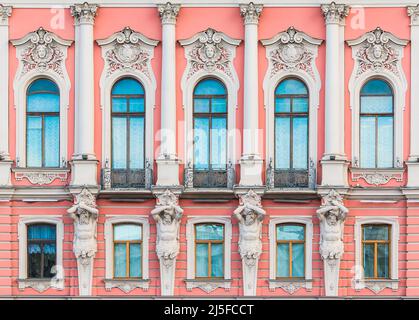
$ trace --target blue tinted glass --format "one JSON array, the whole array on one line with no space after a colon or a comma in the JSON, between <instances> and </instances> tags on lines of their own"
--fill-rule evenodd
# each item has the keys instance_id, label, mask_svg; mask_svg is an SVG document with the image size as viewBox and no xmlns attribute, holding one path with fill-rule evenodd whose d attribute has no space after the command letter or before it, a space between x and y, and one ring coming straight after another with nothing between
<instances>
[{"instance_id":1,"label":"blue tinted glass","mask_svg":"<svg viewBox=\"0 0 419 320\"><path fill-rule=\"evenodd\" d=\"M114 240L119 241L121 240L124 241L141 240L142 236L142 230L141 225L129 224L120 224L118 225L114 225Z\"/></svg>"},{"instance_id":2,"label":"blue tinted glass","mask_svg":"<svg viewBox=\"0 0 419 320\"><path fill-rule=\"evenodd\" d=\"M56 238L56 229L54 225L29 225L28 228L28 240L55 240Z\"/></svg>"},{"instance_id":3,"label":"blue tinted glass","mask_svg":"<svg viewBox=\"0 0 419 320\"><path fill-rule=\"evenodd\" d=\"M376 141L375 130L375 117L362 116L360 119L360 166L363 168L371 168L375 167L375 156L376 158L375 149L376 151L375 145Z\"/></svg>"},{"instance_id":4,"label":"blue tinted glass","mask_svg":"<svg viewBox=\"0 0 419 320\"><path fill-rule=\"evenodd\" d=\"M223 272L223 260L224 256L223 251L223 246L225 246L221 243L216 243L218 244L212 244L211 247L211 277L222 277L224 273Z\"/></svg>"},{"instance_id":5,"label":"blue tinted glass","mask_svg":"<svg viewBox=\"0 0 419 320\"><path fill-rule=\"evenodd\" d=\"M374 244L364 244L363 249L363 260L364 274L365 278L373 278L374 276Z\"/></svg>"},{"instance_id":6,"label":"blue tinted glass","mask_svg":"<svg viewBox=\"0 0 419 320\"><path fill-rule=\"evenodd\" d=\"M284 95L284 94L288 95L297 94L306 94L308 93L307 89L305 85L302 81L295 79L286 79L280 83L276 89L275 94L280 95Z\"/></svg>"},{"instance_id":7,"label":"blue tinted glass","mask_svg":"<svg viewBox=\"0 0 419 320\"><path fill-rule=\"evenodd\" d=\"M304 251L304 244L302 243L293 243L292 246L292 276L295 277L304 277L304 266L305 262Z\"/></svg>"},{"instance_id":8,"label":"blue tinted glass","mask_svg":"<svg viewBox=\"0 0 419 320\"><path fill-rule=\"evenodd\" d=\"M221 99L215 98L213 98L212 101L212 108L211 112L216 113L223 113L227 112L227 103L225 98L219 98Z\"/></svg>"},{"instance_id":9,"label":"blue tinted glass","mask_svg":"<svg viewBox=\"0 0 419 320\"><path fill-rule=\"evenodd\" d=\"M286 117L276 117L275 120L275 169L286 169L290 168L290 118Z\"/></svg>"},{"instance_id":10,"label":"blue tinted glass","mask_svg":"<svg viewBox=\"0 0 419 320\"><path fill-rule=\"evenodd\" d=\"M26 127L27 133L26 139L27 149L27 167L42 167L42 118L38 116L28 116L27 119L27 129Z\"/></svg>"},{"instance_id":11,"label":"blue tinted glass","mask_svg":"<svg viewBox=\"0 0 419 320\"><path fill-rule=\"evenodd\" d=\"M117 277L126 277L126 262L127 264L126 257L126 244L124 243L115 243L114 246L114 276Z\"/></svg>"},{"instance_id":12,"label":"blue tinted glass","mask_svg":"<svg viewBox=\"0 0 419 320\"><path fill-rule=\"evenodd\" d=\"M27 93L27 112L59 112L59 91L57 85L53 82L49 80L45 79L40 79L33 82L29 87Z\"/></svg>"},{"instance_id":13,"label":"blue tinted glass","mask_svg":"<svg viewBox=\"0 0 419 320\"><path fill-rule=\"evenodd\" d=\"M293 109L292 111L297 113L308 112L308 98L294 98L293 101Z\"/></svg>"},{"instance_id":14,"label":"blue tinted glass","mask_svg":"<svg viewBox=\"0 0 419 320\"><path fill-rule=\"evenodd\" d=\"M59 90L57 86L53 81L46 79L39 79L32 82L32 83L28 88L28 94L32 94L38 92L44 92L46 91L54 93L59 94Z\"/></svg>"},{"instance_id":15,"label":"blue tinted glass","mask_svg":"<svg viewBox=\"0 0 419 320\"><path fill-rule=\"evenodd\" d=\"M144 98L130 98L129 102L130 108L129 112L144 112Z\"/></svg>"},{"instance_id":16,"label":"blue tinted glass","mask_svg":"<svg viewBox=\"0 0 419 320\"><path fill-rule=\"evenodd\" d=\"M112 168L117 169L127 169L127 123L126 118L120 117L113 117L112 120Z\"/></svg>"},{"instance_id":17,"label":"blue tinted glass","mask_svg":"<svg viewBox=\"0 0 419 320\"><path fill-rule=\"evenodd\" d=\"M305 236L305 230L304 226L298 225L291 225L283 224L277 226L277 240L304 240Z\"/></svg>"},{"instance_id":18,"label":"blue tinted glass","mask_svg":"<svg viewBox=\"0 0 419 320\"><path fill-rule=\"evenodd\" d=\"M208 118L195 118L194 121L194 167L197 169L209 169L209 120Z\"/></svg>"},{"instance_id":19,"label":"blue tinted glass","mask_svg":"<svg viewBox=\"0 0 419 320\"><path fill-rule=\"evenodd\" d=\"M287 244L281 243L277 245L277 277L288 277L290 276L289 263L289 244Z\"/></svg>"},{"instance_id":20,"label":"blue tinted glass","mask_svg":"<svg viewBox=\"0 0 419 320\"><path fill-rule=\"evenodd\" d=\"M59 116L46 116L44 119L45 130L44 137L45 141L44 142L45 156L44 154L45 167L59 167L59 136L60 138L59 131Z\"/></svg>"},{"instance_id":21,"label":"blue tinted glass","mask_svg":"<svg viewBox=\"0 0 419 320\"><path fill-rule=\"evenodd\" d=\"M112 100L112 112L127 112L128 99L120 97L113 97Z\"/></svg>"},{"instance_id":22,"label":"blue tinted glass","mask_svg":"<svg viewBox=\"0 0 419 320\"><path fill-rule=\"evenodd\" d=\"M137 95L144 94L144 90L142 84L135 80L136 79L129 78L125 78L120 80L116 83L115 84L112 89L112 94L115 95Z\"/></svg>"},{"instance_id":23,"label":"blue tinted glass","mask_svg":"<svg viewBox=\"0 0 419 320\"><path fill-rule=\"evenodd\" d=\"M389 245L387 244L378 244L377 247L377 277L380 278L388 278L389 276Z\"/></svg>"},{"instance_id":24,"label":"blue tinted glass","mask_svg":"<svg viewBox=\"0 0 419 320\"><path fill-rule=\"evenodd\" d=\"M361 113L392 113L393 111L393 100L391 96L361 96Z\"/></svg>"},{"instance_id":25,"label":"blue tinted glass","mask_svg":"<svg viewBox=\"0 0 419 320\"><path fill-rule=\"evenodd\" d=\"M194 99L194 112L199 113L206 113L210 112L210 99L207 99L204 98L200 99Z\"/></svg>"},{"instance_id":26,"label":"blue tinted glass","mask_svg":"<svg viewBox=\"0 0 419 320\"><path fill-rule=\"evenodd\" d=\"M195 87L194 94L195 95L225 95L226 91L225 87L221 81L214 79L207 79L197 83L199 84Z\"/></svg>"},{"instance_id":27,"label":"blue tinted glass","mask_svg":"<svg viewBox=\"0 0 419 320\"><path fill-rule=\"evenodd\" d=\"M275 101L275 112L291 112L291 99L289 98L276 98Z\"/></svg>"},{"instance_id":28,"label":"blue tinted glass","mask_svg":"<svg viewBox=\"0 0 419 320\"><path fill-rule=\"evenodd\" d=\"M196 225L196 239L199 240L223 240L224 236L223 231L224 233L224 230L223 225L209 224L199 224L201 225Z\"/></svg>"},{"instance_id":29,"label":"blue tinted glass","mask_svg":"<svg viewBox=\"0 0 419 320\"><path fill-rule=\"evenodd\" d=\"M377 144L378 142L377 151L377 166L380 168L388 168L393 167L393 117L378 117L377 122L378 127L378 131Z\"/></svg>"},{"instance_id":30,"label":"blue tinted glass","mask_svg":"<svg viewBox=\"0 0 419 320\"><path fill-rule=\"evenodd\" d=\"M144 117L130 117L130 142L129 140L130 147L130 160L129 165L130 169L144 169Z\"/></svg>"},{"instance_id":31,"label":"blue tinted glass","mask_svg":"<svg viewBox=\"0 0 419 320\"><path fill-rule=\"evenodd\" d=\"M211 141L211 164L213 169L226 169L227 149L227 120L225 117L219 118L214 117L212 120Z\"/></svg>"},{"instance_id":32,"label":"blue tinted glass","mask_svg":"<svg viewBox=\"0 0 419 320\"><path fill-rule=\"evenodd\" d=\"M366 225L362 227L363 231L363 240L389 240L389 228L388 226L376 225Z\"/></svg>"},{"instance_id":33,"label":"blue tinted glass","mask_svg":"<svg viewBox=\"0 0 419 320\"><path fill-rule=\"evenodd\" d=\"M294 117L293 120L293 169L307 169L308 161L308 117Z\"/></svg>"},{"instance_id":34,"label":"blue tinted glass","mask_svg":"<svg viewBox=\"0 0 419 320\"><path fill-rule=\"evenodd\" d=\"M130 277L141 277L141 270L142 272L141 263L141 259L142 255L141 248L141 244L139 243L131 243L130 246Z\"/></svg>"},{"instance_id":35,"label":"blue tinted glass","mask_svg":"<svg viewBox=\"0 0 419 320\"><path fill-rule=\"evenodd\" d=\"M196 246L196 276L199 277L208 277L208 265L209 261L208 252L208 244L204 243L197 243Z\"/></svg>"},{"instance_id":36,"label":"blue tinted glass","mask_svg":"<svg viewBox=\"0 0 419 320\"><path fill-rule=\"evenodd\" d=\"M361 91L361 95L370 95L368 94L375 95L392 95L393 93L391 88L388 84L388 83L382 80L376 79L374 79L369 81L362 87Z\"/></svg>"}]
</instances>

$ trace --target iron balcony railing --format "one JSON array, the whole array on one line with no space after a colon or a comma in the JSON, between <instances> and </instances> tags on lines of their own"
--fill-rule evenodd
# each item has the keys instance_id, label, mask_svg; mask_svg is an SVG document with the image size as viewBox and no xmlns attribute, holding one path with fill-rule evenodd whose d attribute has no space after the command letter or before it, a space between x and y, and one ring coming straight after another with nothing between
<instances>
[{"instance_id":1,"label":"iron balcony railing","mask_svg":"<svg viewBox=\"0 0 419 320\"><path fill-rule=\"evenodd\" d=\"M310 165L309 169L277 169L273 168L271 160L266 173L266 184L268 189L279 188L307 188L314 189L316 184L316 173L314 164L310 159Z\"/></svg>"},{"instance_id":2,"label":"iron balcony railing","mask_svg":"<svg viewBox=\"0 0 419 320\"><path fill-rule=\"evenodd\" d=\"M218 170L212 169L210 170L194 169L190 162L185 169L184 178L184 184L186 188L225 188L232 189L235 181L235 171L231 161L227 166L226 170Z\"/></svg>"},{"instance_id":3,"label":"iron balcony railing","mask_svg":"<svg viewBox=\"0 0 419 320\"><path fill-rule=\"evenodd\" d=\"M150 189L152 184L152 170L151 165L147 160L145 169L112 169L107 166L102 169L102 187L104 190L119 189Z\"/></svg>"}]
</instances>

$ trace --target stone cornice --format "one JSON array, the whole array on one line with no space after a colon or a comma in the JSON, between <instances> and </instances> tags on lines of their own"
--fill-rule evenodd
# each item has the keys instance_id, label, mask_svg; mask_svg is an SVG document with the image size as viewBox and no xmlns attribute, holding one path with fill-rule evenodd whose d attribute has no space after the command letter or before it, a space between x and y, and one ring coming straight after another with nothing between
<instances>
[{"instance_id":1,"label":"stone cornice","mask_svg":"<svg viewBox=\"0 0 419 320\"><path fill-rule=\"evenodd\" d=\"M263 4L255 4L252 2L248 3L250 4L241 4L240 7L240 13L243 18L244 24L258 24L261 13L263 8Z\"/></svg>"},{"instance_id":2,"label":"stone cornice","mask_svg":"<svg viewBox=\"0 0 419 320\"><path fill-rule=\"evenodd\" d=\"M178 4L173 4L169 2L165 3L167 4L158 4L157 8L161 19L162 24L176 24L176 20L180 10L180 5Z\"/></svg>"},{"instance_id":3,"label":"stone cornice","mask_svg":"<svg viewBox=\"0 0 419 320\"><path fill-rule=\"evenodd\" d=\"M12 7L10 6L4 6L0 4L0 26L7 26L8 24L8 19L11 15L12 11Z\"/></svg>"},{"instance_id":4,"label":"stone cornice","mask_svg":"<svg viewBox=\"0 0 419 320\"><path fill-rule=\"evenodd\" d=\"M76 25L83 24L94 24L94 20L97 13L98 5L94 4L90 4L86 2L82 3L84 4L77 4L73 5L70 7L71 11L71 15L75 18L74 19Z\"/></svg>"},{"instance_id":5,"label":"stone cornice","mask_svg":"<svg viewBox=\"0 0 419 320\"><path fill-rule=\"evenodd\" d=\"M419 4L415 6L408 6L407 9L407 14L411 19L411 26L419 26Z\"/></svg>"},{"instance_id":6,"label":"stone cornice","mask_svg":"<svg viewBox=\"0 0 419 320\"><path fill-rule=\"evenodd\" d=\"M344 4L337 4L334 2L329 3L331 4L325 4L321 5L321 9L325 19L325 23L328 24L339 24L344 22L344 20L349 13L349 6Z\"/></svg>"}]
</instances>

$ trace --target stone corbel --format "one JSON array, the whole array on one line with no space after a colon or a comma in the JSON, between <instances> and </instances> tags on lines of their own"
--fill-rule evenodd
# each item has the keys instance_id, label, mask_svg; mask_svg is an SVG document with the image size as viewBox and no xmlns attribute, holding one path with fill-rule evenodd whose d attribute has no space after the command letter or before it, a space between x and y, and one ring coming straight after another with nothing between
<instances>
[{"instance_id":1,"label":"stone corbel","mask_svg":"<svg viewBox=\"0 0 419 320\"><path fill-rule=\"evenodd\" d=\"M53 278L51 279L18 279L18 286L19 290L23 290L26 288L31 288L38 292L38 293L42 293L50 288L53 288L60 291L64 289L64 280L62 279L57 279Z\"/></svg>"}]
</instances>

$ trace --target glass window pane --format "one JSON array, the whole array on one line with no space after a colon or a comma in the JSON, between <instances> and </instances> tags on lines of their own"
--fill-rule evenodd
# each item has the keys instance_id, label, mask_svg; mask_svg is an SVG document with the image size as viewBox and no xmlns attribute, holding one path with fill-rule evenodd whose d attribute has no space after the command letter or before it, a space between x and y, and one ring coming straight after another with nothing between
<instances>
[{"instance_id":1,"label":"glass window pane","mask_svg":"<svg viewBox=\"0 0 419 320\"><path fill-rule=\"evenodd\" d=\"M131 117L130 120L130 142L129 140L130 146L130 154L129 165L130 169L144 169L144 117Z\"/></svg>"},{"instance_id":2,"label":"glass window pane","mask_svg":"<svg viewBox=\"0 0 419 320\"><path fill-rule=\"evenodd\" d=\"M51 271L55 271L56 261L56 244L54 243L45 243L43 247L44 261L44 265L43 276L46 278L51 278L56 274Z\"/></svg>"},{"instance_id":3,"label":"glass window pane","mask_svg":"<svg viewBox=\"0 0 419 320\"><path fill-rule=\"evenodd\" d=\"M374 79L369 81L365 84L361 90L361 94L364 95L372 94L375 95L393 95L392 90L388 83L382 80L378 79Z\"/></svg>"},{"instance_id":4,"label":"glass window pane","mask_svg":"<svg viewBox=\"0 0 419 320\"><path fill-rule=\"evenodd\" d=\"M209 261L208 256L208 244L198 243L196 245L196 277L208 277L208 265Z\"/></svg>"},{"instance_id":5,"label":"glass window pane","mask_svg":"<svg viewBox=\"0 0 419 320\"><path fill-rule=\"evenodd\" d=\"M42 167L42 118L38 116L27 116L27 135L26 139L27 153L27 167Z\"/></svg>"},{"instance_id":6,"label":"glass window pane","mask_svg":"<svg viewBox=\"0 0 419 320\"><path fill-rule=\"evenodd\" d=\"M393 100L392 96L361 96L361 113L374 113L372 114L381 113L392 113L393 111L393 104L392 102Z\"/></svg>"},{"instance_id":7,"label":"glass window pane","mask_svg":"<svg viewBox=\"0 0 419 320\"><path fill-rule=\"evenodd\" d=\"M361 168L375 168L375 150L376 146L375 127L376 124L375 117L362 116L360 119L360 164Z\"/></svg>"},{"instance_id":8,"label":"glass window pane","mask_svg":"<svg viewBox=\"0 0 419 320\"><path fill-rule=\"evenodd\" d=\"M287 98L275 98L275 112L291 112L291 99Z\"/></svg>"},{"instance_id":9,"label":"glass window pane","mask_svg":"<svg viewBox=\"0 0 419 320\"><path fill-rule=\"evenodd\" d=\"M142 238L142 229L141 225L129 224L117 224L119 225L114 225L114 240L117 241L128 241L141 240Z\"/></svg>"},{"instance_id":10,"label":"glass window pane","mask_svg":"<svg viewBox=\"0 0 419 320\"><path fill-rule=\"evenodd\" d=\"M226 169L227 149L227 120L225 117L219 118L214 117L212 120L211 141L211 165L213 169L219 169L221 170Z\"/></svg>"},{"instance_id":11,"label":"glass window pane","mask_svg":"<svg viewBox=\"0 0 419 320\"><path fill-rule=\"evenodd\" d=\"M382 168L389 168L393 167L393 117L378 117L377 121L378 129L378 140L377 163L377 167Z\"/></svg>"},{"instance_id":12,"label":"glass window pane","mask_svg":"<svg viewBox=\"0 0 419 320\"><path fill-rule=\"evenodd\" d=\"M28 277L31 278L39 278L42 276L41 271L41 246L38 244L28 244Z\"/></svg>"},{"instance_id":13,"label":"glass window pane","mask_svg":"<svg viewBox=\"0 0 419 320\"><path fill-rule=\"evenodd\" d=\"M27 231L28 229L28 240L55 240L56 238L56 229L54 225L29 225Z\"/></svg>"},{"instance_id":14,"label":"glass window pane","mask_svg":"<svg viewBox=\"0 0 419 320\"><path fill-rule=\"evenodd\" d=\"M140 277L142 276L141 259L142 261L141 255L142 257L141 248L141 244L137 243L134 243L130 244L130 277Z\"/></svg>"},{"instance_id":15,"label":"glass window pane","mask_svg":"<svg viewBox=\"0 0 419 320\"><path fill-rule=\"evenodd\" d=\"M33 81L29 87L28 88L28 94L32 94L38 92L49 92L59 94L59 90L58 87L55 82L52 81L48 79L38 79L34 81Z\"/></svg>"},{"instance_id":16,"label":"glass window pane","mask_svg":"<svg viewBox=\"0 0 419 320\"><path fill-rule=\"evenodd\" d=\"M297 113L308 112L308 98L294 98L293 101L292 112Z\"/></svg>"},{"instance_id":17,"label":"glass window pane","mask_svg":"<svg viewBox=\"0 0 419 320\"><path fill-rule=\"evenodd\" d=\"M126 118L120 117L112 117L112 169L127 169L127 122Z\"/></svg>"},{"instance_id":18,"label":"glass window pane","mask_svg":"<svg viewBox=\"0 0 419 320\"><path fill-rule=\"evenodd\" d=\"M60 167L60 135L59 116L47 116L44 118L45 132L44 136L45 162L45 167Z\"/></svg>"},{"instance_id":19,"label":"glass window pane","mask_svg":"<svg viewBox=\"0 0 419 320\"><path fill-rule=\"evenodd\" d=\"M214 79L206 79L202 81L195 87L194 94L195 95L225 95L226 91L225 87L221 81Z\"/></svg>"},{"instance_id":20,"label":"glass window pane","mask_svg":"<svg viewBox=\"0 0 419 320\"><path fill-rule=\"evenodd\" d=\"M136 80L132 78L124 78L115 83L115 84L112 89L112 94L119 95L127 95L144 94L144 90L142 85Z\"/></svg>"},{"instance_id":21,"label":"glass window pane","mask_svg":"<svg viewBox=\"0 0 419 320\"><path fill-rule=\"evenodd\" d=\"M212 101L212 108L211 112L216 113L226 113L227 111L227 103L225 98L220 99L216 98L213 98Z\"/></svg>"},{"instance_id":22,"label":"glass window pane","mask_svg":"<svg viewBox=\"0 0 419 320\"><path fill-rule=\"evenodd\" d=\"M201 224L195 226L196 234L196 239L199 240L223 240L224 236L224 229L223 225L209 224Z\"/></svg>"},{"instance_id":23,"label":"glass window pane","mask_svg":"<svg viewBox=\"0 0 419 320\"><path fill-rule=\"evenodd\" d=\"M278 86L275 92L275 94L304 94L308 94L307 89L303 82L299 80L295 79L288 79L283 81L278 85Z\"/></svg>"},{"instance_id":24,"label":"glass window pane","mask_svg":"<svg viewBox=\"0 0 419 320\"><path fill-rule=\"evenodd\" d=\"M197 169L209 169L209 118L195 118L194 121L194 167Z\"/></svg>"},{"instance_id":25,"label":"glass window pane","mask_svg":"<svg viewBox=\"0 0 419 320\"><path fill-rule=\"evenodd\" d=\"M114 246L114 277L126 277L126 244L124 243L115 243Z\"/></svg>"},{"instance_id":26,"label":"glass window pane","mask_svg":"<svg viewBox=\"0 0 419 320\"><path fill-rule=\"evenodd\" d=\"M224 274L223 269L223 262L224 256L223 249L224 245L221 243L215 244L215 243L211 245L211 277L223 277Z\"/></svg>"},{"instance_id":27,"label":"glass window pane","mask_svg":"<svg viewBox=\"0 0 419 320\"><path fill-rule=\"evenodd\" d=\"M27 99L27 112L59 112L59 95L55 94L45 93L39 93L37 94L33 94L28 96Z\"/></svg>"},{"instance_id":28,"label":"glass window pane","mask_svg":"<svg viewBox=\"0 0 419 320\"><path fill-rule=\"evenodd\" d=\"M377 277L380 278L388 278L389 276L389 248L388 244L377 244Z\"/></svg>"},{"instance_id":29,"label":"glass window pane","mask_svg":"<svg viewBox=\"0 0 419 320\"><path fill-rule=\"evenodd\" d=\"M129 106L130 112L144 112L144 98L130 98L129 101Z\"/></svg>"},{"instance_id":30,"label":"glass window pane","mask_svg":"<svg viewBox=\"0 0 419 320\"><path fill-rule=\"evenodd\" d=\"M364 244L363 248L364 266L364 277L367 278L373 278L374 276L374 245L372 244Z\"/></svg>"},{"instance_id":31,"label":"glass window pane","mask_svg":"<svg viewBox=\"0 0 419 320\"><path fill-rule=\"evenodd\" d=\"M127 108L128 102L126 98L119 98L113 97L112 100L112 112L127 112Z\"/></svg>"},{"instance_id":32,"label":"glass window pane","mask_svg":"<svg viewBox=\"0 0 419 320\"><path fill-rule=\"evenodd\" d=\"M308 165L308 117L294 117L293 120L293 169L307 169Z\"/></svg>"},{"instance_id":33,"label":"glass window pane","mask_svg":"<svg viewBox=\"0 0 419 320\"><path fill-rule=\"evenodd\" d=\"M210 112L210 99L196 99L198 98L194 99L194 112L197 113L206 113Z\"/></svg>"},{"instance_id":34,"label":"glass window pane","mask_svg":"<svg viewBox=\"0 0 419 320\"><path fill-rule=\"evenodd\" d=\"M304 272L305 272L304 267L305 261L304 244L302 243L293 243L292 246L292 276L295 277L303 277L305 276Z\"/></svg>"},{"instance_id":35,"label":"glass window pane","mask_svg":"<svg viewBox=\"0 0 419 320\"><path fill-rule=\"evenodd\" d=\"M372 225L365 225L367 226L363 226L363 240L389 240L389 230L388 226Z\"/></svg>"},{"instance_id":36,"label":"glass window pane","mask_svg":"<svg viewBox=\"0 0 419 320\"><path fill-rule=\"evenodd\" d=\"M305 236L305 230L304 226L298 225L294 225L282 224L277 226L277 240L304 240Z\"/></svg>"},{"instance_id":37,"label":"glass window pane","mask_svg":"<svg viewBox=\"0 0 419 320\"><path fill-rule=\"evenodd\" d=\"M289 256L290 258L289 251L289 245L290 244L287 243L283 244L278 244L277 247L277 277L288 277L290 276L289 263Z\"/></svg>"},{"instance_id":38,"label":"glass window pane","mask_svg":"<svg viewBox=\"0 0 419 320\"><path fill-rule=\"evenodd\" d=\"M275 120L275 169L290 169L290 118L286 117L276 117Z\"/></svg>"}]
</instances>

